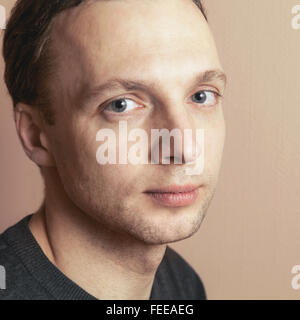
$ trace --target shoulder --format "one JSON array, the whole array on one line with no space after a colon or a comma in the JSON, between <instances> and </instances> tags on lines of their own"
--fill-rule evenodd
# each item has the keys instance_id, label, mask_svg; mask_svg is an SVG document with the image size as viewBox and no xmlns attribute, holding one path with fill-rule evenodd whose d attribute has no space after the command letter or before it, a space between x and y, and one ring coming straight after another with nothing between
<instances>
[{"instance_id":1,"label":"shoulder","mask_svg":"<svg viewBox=\"0 0 300 320\"><path fill-rule=\"evenodd\" d=\"M20 291L17 288L19 282L17 279L18 275L23 271L22 266L18 260L12 249L9 245L5 240L5 233L0 234L0 300L17 300L22 299L22 295L20 295Z\"/></svg>"},{"instance_id":2,"label":"shoulder","mask_svg":"<svg viewBox=\"0 0 300 320\"><path fill-rule=\"evenodd\" d=\"M171 247L167 246L165 254L163 259L158 269L157 276L157 280L160 286L164 288L168 291L169 295L174 299L182 300L191 299L199 300L206 299L206 294L204 286L202 280L190 264L178 253L173 249Z\"/></svg>"},{"instance_id":3,"label":"shoulder","mask_svg":"<svg viewBox=\"0 0 300 320\"><path fill-rule=\"evenodd\" d=\"M33 296L39 287L38 283L36 282L34 278L26 268L23 263L18 254L14 246L14 242L18 237L22 236L19 231L20 225L23 222L21 221L4 231L0 236L0 300L29 300L33 298Z\"/></svg>"}]
</instances>

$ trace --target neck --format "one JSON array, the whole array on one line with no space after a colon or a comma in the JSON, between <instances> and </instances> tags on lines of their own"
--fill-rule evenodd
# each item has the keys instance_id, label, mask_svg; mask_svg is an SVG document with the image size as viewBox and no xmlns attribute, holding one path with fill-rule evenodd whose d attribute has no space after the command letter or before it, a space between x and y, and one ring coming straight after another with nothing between
<instances>
[{"instance_id":1,"label":"neck","mask_svg":"<svg viewBox=\"0 0 300 320\"><path fill-rule=\"evenodd\" d=\"M42 208L30 219L29 228L47 257L58 269L74 282L90 294L101 300L149 300L155 274L165 252L166 245L150 245L140 241L127 234L116 233L100 223L87 213L83 212L71 202L64 191L62 185L46 184L46 194Z\"/></svg>"}]
</instances>

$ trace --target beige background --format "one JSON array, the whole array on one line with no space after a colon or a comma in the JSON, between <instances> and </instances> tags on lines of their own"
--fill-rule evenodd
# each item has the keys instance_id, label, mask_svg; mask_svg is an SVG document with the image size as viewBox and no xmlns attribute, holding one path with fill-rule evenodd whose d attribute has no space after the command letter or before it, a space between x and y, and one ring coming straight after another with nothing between
<instances>
[{"instance_id":1,"label":"beige background","mask_svg":"<svg viewBox=\"0 0 300 320\"><path fill-rule=\"evenodd\" d=\"M190 239L171 245L189 261L204 281L209 299L300 299L300 290L294 290L291 285L292 275L291 270L294 265L300 264L300 140L299 132L300 124L300 30L296 31L291 28L291 9L295 4L300 4L300 0L206 0L208 15L217 43L223 65L229 76L229 81L224 108L227 125L227 139L218 189L205 220L198 233ZM11 105L4 83L0 80L0 145L1 149L0 166L0 232L37 208L41 202L43 190L42 182L37 169L25 156L18 141L13 123ZM0 1L9 10L14 1ZM0 66L1 78L3 73L3 62L1 58Z\"/></svg>"}]
</instances>

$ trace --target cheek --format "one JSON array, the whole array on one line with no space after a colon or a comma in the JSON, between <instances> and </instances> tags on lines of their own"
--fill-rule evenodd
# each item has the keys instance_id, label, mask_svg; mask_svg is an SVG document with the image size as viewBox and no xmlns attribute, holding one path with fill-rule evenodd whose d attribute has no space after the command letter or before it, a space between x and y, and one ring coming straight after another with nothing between
<instances>
[{"instance_id":1,"label":"cheek","mask_svg":"<svg viewBox=\"0 0 300 320\"><path fill-rule=\"evenodd\" d=\"M69 172L72 177L72 184L67 186L70 199L80 208L84 211L96 215L100 212L107 212L108 214L114 212L121 212L123 208L128 206L128 204L134 202L137 192L136 182L138 178L135 168L119 165L100 165L92 160L93 163L88 167L84 166L78 168L77 173Z\"/></svg>"},{"instance_id":2,"label":"cheek","mask_svg":"<svg viewBox=\"0 0 300 320\"><path fill-rule=\"evenodd\" d=\"M204 142L205 148L204 152L205 154L205 166L212 172L217 172L221 163L224 145L226 131L225 126L223 119L218 121L218 125L206 128L205 131L205 138L204 136L205 144Z\"/></svg>"},{"instance_id":3,"label":"cheek","mask_svg":"<svg viewBox=\"0 0 300 320\"><path fill-rule=\"evenodd\" d=\"M56 163L57 169L63 183L74 184L81 181L85 181L96 172L96 151L97 147L94 130L89 130L89 128L80 128L80 126L73 124L76 122L70 120L65 127L55 129L53 133L53 153Z\"/></svg>"},{"instance_id":4,"label":"cheek","mask_svg":"<svg viewBox=\"0 0 300 320\"><path fill-rule=\"evenodd\" d=\"M113 164L99 164L96 157L97 151L99 147L103 142L96 141L96 134L94 134L94 139L82 135L74 139L74 142L69 144L68 151L64 150L62 157L62 165L59 171L64 184L68 184L67 188L71 191L74 197L79 197L84 202L90 201L90 205L103 203L103 205L112 198L121 200L128 198L135 188L137 178L139 173L138 166Z\"/></svg>"}]
</instances>

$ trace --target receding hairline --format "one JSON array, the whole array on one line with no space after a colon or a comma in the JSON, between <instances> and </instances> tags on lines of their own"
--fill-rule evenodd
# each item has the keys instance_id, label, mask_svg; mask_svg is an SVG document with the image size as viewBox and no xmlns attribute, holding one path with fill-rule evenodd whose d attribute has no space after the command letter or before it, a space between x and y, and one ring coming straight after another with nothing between
<instances>
[{"instance_id":1,"label":"receding hairline","mask_svg":"<svg viewBox=\"0 0 300 320\"><path fill-rule=\"evenodd\" d=\"M69 0L61 1L57 0L46 1L47 4L33 0L17 0L13 8L4 33L3 49L2 51L5 63L5 82L12 98L14 108L18 103L22 103L45 110L51 106L51 100L48 93L49 89L49 78L55 71L55 63L56 55L51 52L51 42L53 25L61 14L71 9L91 4L98 1L107 2L117 2L126 0ZM193 2L199 9L203 16L207 19L204 8L200 0L186 0ZM49 109L49 115L51 110Z\"/></svg>"},{"instance_id":2,"label":"receding hairline","mask_svg":"<svg viewBox=\"0 0 300 320\"><path fill-rule=\"evenodd\" d=\"M79 44L79 48L84 49L81 42L78 43L78 39L77 34L74 30L74 25L67 23L69 18L71 22L74 21L72 14L80 15L83 6L88 6L97 2L116 2L137 1L141 0L87 0L79 6L72 8L73 12L69 12L69 16L67 17L64 15L54 18L60 18L59 24L56 24L55 32L52 36L57 36L60 38L58 42L59 46L68 44L72 48L74 48L74 44L77 45ZM208 69L206 73L204 71L203 74L205 76L213 74L215 77L224 82L224 85L226 85L226 76L222 70L215 70L218 68L211 68L210 70ZM66 25L72 26L71 30L67 28L67 37L65 38L59 31L62 23ZM59 52L61 48L60 46L57 51L53 53L59 60ZM194 3L194 0L183 0L183 2L190 3ZM81 55L79 50L77 53L72 49L72 52L75 52L75 55ZM61 14L68 14L68 10L61 12ZM164 1L162 0L145 0L149 2L154 1ZM203 18L203 23L207 23L204 16ZM137 81L136 82L137 86L142 83ZM124 83L124 81L120 81L120 83ZM84 90L87 89L86 85ZM84 15L83 18L87 18ZM198 13L199 10L196 9ZM177 0L180 2L181 0ZM77 12L73 10L77 10ZM74 40L75 42L71 41ZM146 85L143 86L146 87ZM67 22L66 21L67 18Z\"/></svg>"},{"instance_id":3,"label":"receding hairline","mask_svg":"<svg viewBox=\"0 0 300 320\"><path fill-rule=\"evenodd\" d=\"M50 24L51 26L51 30L54 26L58 24L54 23L61 19L62 26L65 26L67 22L66 20L70 19L71 25L74 21L72 15L75 14L76 10L78 11L78 15L80 15L83 8L84 7L88 7L98 2L108 2L106 3L113 2L127 2L134 1L138 2L142 1L144 2L149 1L147 2L160 1L167 1L165 0L84 0L84 1L75 7L71 7L61 12L54 17L53 18ZM206 22L207 22L207 18L203 7L200 8L198 4L198 0L176 0L179 1L184 1L188 3L192 3L197 6L199 10ZM69 14L69 16L66 15Z\"/></svg>"}]
</instances>

